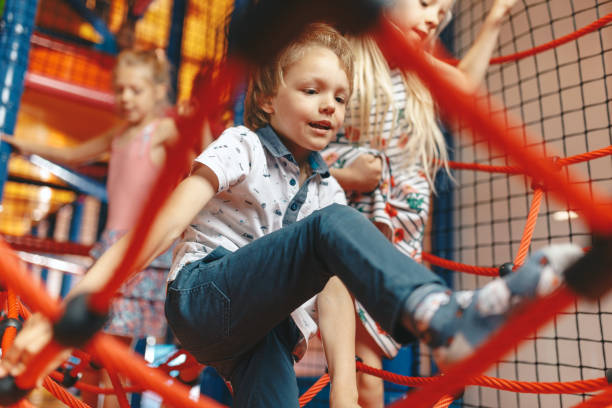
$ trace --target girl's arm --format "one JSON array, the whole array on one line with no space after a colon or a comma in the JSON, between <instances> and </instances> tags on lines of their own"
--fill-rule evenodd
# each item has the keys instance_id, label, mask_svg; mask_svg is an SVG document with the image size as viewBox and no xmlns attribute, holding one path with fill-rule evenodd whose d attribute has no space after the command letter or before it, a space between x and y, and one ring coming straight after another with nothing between
<instances>
[{"instance_id":1,"label":"girl's arm","mask_svg":"<svg viewBox=\"0 0 612 408\"><path fill-rule=\"evenodd\" d=\"M51 161L67 165L79 165L90 161L109 151L113 138L119 130L118 126L113 128L94 138L78 145L67 147L54 147L27 140L18 139L4 135L1 138L23 154L35 154Z\"/></svg>"},{"instance_id":2,"label":"girl's arm","mask_svg":"<svg viewBox=\"0 0 612 408\"><path fill-rule=\"evenodd\" d=\"M318 294L317 301L320 333L327 361L331 381L330 402L330 407L334 408L339 407L345 408L352 407L358 407L358 397L356 377L355 348L355 310L352 297L340 279L334 276L328 282L323 291Z\"/></svg>"},{"instance_id":3,"label":"girl's arm","mask_svg":"<svg viewBox=\"0 0 612 408\"><path fill-rule=\"evenodd\" d=\"M458 67L475 84L480 84L484 78L489 62L498 39L502 23L512 7L516 2L516 0L496 0L487 16L479 33L475 41L466 54L461 60Z\"/></svg>"},{"instance_id":4,"label":"girl's arm","mask_svg":"<svg viewBox=\"0 0 612 408\"><path fill-rule=\"evenodd\" d=\"M478 87L484 78L491 57L499 35L502 23L512 7L516 2L516 0L496 0L482 25L481 29L471 47L456 67L450 65L433 57L433 62L441 71L455 79L457 83L469 92L474 92Z\"/></svg>"},{"instance_id":5,"label":"girl's arm","mask_svg":"<svg viewBox=\"0 0 612 408\"><path fill-rule=\"evenodd\" d=\"M188 178L182 181L172 193L155 218L134 266L135 271L143 269L145 265L165 250L178 237L191 221L216 193L218 186L217 176L207 166L199 165ZM44 316L37 314L35 318L28 319L9 350L0 362L0 376L4 376L8 373L14 376L18 376L38 353L52 338L52 323ZM68 298L80 293L98 291L109 281L124 255L130 240L133 235L129 233L112 246L99 258L82 279L69 293ZM56 367L66 358L66 354L61 354L49 364L44 374L47 374Z\"/></svg>"}]
</instances>

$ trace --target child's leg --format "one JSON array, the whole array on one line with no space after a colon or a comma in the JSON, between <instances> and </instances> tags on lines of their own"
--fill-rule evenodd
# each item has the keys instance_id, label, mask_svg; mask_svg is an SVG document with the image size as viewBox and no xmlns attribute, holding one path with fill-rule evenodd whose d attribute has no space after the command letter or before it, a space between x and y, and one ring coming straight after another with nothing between
<instances>
[{"instance_id":1,"label":"child's leg","mask_svg":"<svg viewBox=\"0 0 612 408\"><path fill-rule=\"evenodd\" d=\"M299 335L297 328L290 320L286 320L270 332L246 355L238 361L231 377L231 381L234 394L233 407L265 408L278 407L298 408L299 391L293 365L292 348Z\"/></svg>"},{"instance_id":2,"label":"child's leg","mask_svg":"<svg viewBox=\"0 0 612 408\"><path fill-rule=\"evenodd\" d=\"M330 378L330 408L339 407L343 408L358 407L357 402L358 398L356 378L355 351L355 314L354 301L347 289L337 277L331 277L324 289L317 297L318 320L321 337L327 361Z\"/></svg>"},{"instance_id":3,"label":"child's leg","mask_svg":"<svg viewBox=\"0 0 612 408\"><path fill-rule=\"evenodd\" d=\"M357 382L359 397L358 401L361 408L382 408L384 405L384 387L383 380L372 375L361 372L357 372ZM382 352L379 347L358 318L356 329L356 339L355 352L365 365L382 370Z\"/></svg>"}]
</instances>

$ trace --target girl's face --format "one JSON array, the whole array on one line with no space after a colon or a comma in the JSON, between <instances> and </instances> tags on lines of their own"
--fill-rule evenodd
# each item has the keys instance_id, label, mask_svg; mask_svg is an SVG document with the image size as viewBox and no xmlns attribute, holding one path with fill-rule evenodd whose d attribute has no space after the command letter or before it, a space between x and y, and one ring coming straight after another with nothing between
<instances>
[{"instance_id":1,"label":"girl's face","mask_svg":"<svg viewBox=\"0 0 612 408\"><path fill-rule=\"evenodd\" d=\"M393 4L387 12L388 17L401 29L408 38L424 43L428 43L432 41L440 24L444 21L454 1L455 0L395 0Z\"/></svg>"},{"instance_id":2,"label":"girl's face","mask_svg":"<svg viewBox=\"0 0 612 408\"><path fill-rule=\"evenodd\" d=\"M321 151L336 134L344 120L346 104L350 95L349 79L338 57L329 49L319 46L312 46L304 50L303 56L285 70L282 83L274 96L267 98L260 107L270 115L270 124L279 135L298 162L306 158L310 151Z\"/></svg>"},{"instance_id":3,"label":"girl's face","mask_svg":"<svg viewBox=\"0 0 612 408\"><path fill-rule=\"evenodd\" d=\"M114 87L115 95L115 102L121 116L129 123L134 125L147 122L157 116L157 109L165 94L165 86L154 83L152 69L145 65L124 65L117 68L115 75Z\"/></svg>"}]
</instances>

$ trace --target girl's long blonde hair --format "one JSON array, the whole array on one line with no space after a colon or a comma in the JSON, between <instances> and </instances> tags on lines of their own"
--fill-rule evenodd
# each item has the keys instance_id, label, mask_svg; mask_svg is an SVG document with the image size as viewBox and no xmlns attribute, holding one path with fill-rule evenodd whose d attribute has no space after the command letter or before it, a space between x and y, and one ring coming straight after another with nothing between
<instances>
[{"instance_id":1,"label":"girl's long blonde hair","mask_svg":"<svg viewBox=\"0 0 612 408\"><path fill-rule=\"evenodd\" d=\"M353 50L355 60L354 91L353 98L348 108L359 117L359 123L354 123L360 130L360 143L370 142L375 147L374 139L382 134L385 116L391 109L393 116L391 135L398 126L398 110L394 102L392 87L391 70L374 39L368 35L348 38ZM448 171L448 155L445 140L437 121L435 105L430 92L417 77L415 73L403 72L402 77L407 93L404 115L409 122L411 130L409 140L404 149L402 167L418 163L422 165L428 181L433 188L433 180L436 172L441 166ZM373 111L376 128L371 127L370 121Z\"/></svg>"}]
</instances>

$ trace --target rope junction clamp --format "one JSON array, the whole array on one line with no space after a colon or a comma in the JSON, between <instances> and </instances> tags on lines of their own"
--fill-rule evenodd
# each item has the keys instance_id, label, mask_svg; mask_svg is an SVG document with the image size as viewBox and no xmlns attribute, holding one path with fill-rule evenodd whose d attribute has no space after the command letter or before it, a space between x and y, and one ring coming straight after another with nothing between
<instances>
[{"instance_id":1,"label":"rope junction clamp","mask_svg":"<svg viewBox=\"0 0 612 408\"><path fill-rule=\"evenodd\" d=\"M605 294L612 286L612 236L603 237L593 236L593 244L591 250L569 267L565 272L565 280L568 286L577 294L592 300L596 300Z\"/></svg>"},{"instance_id":2,"label":"rope junction clamp","mask_svg":"<svg viewBox=\"0 0 612 408\"><path fill-rule=\"evenodd\" d=\"M91 294L85 293L76 296L69 300L62 316L53 326L55 340L64 346L79 348L83 347L104 325L107 318L107 314L102 315L91 310L88 301Z\"/></svg>"}]
</instances>

